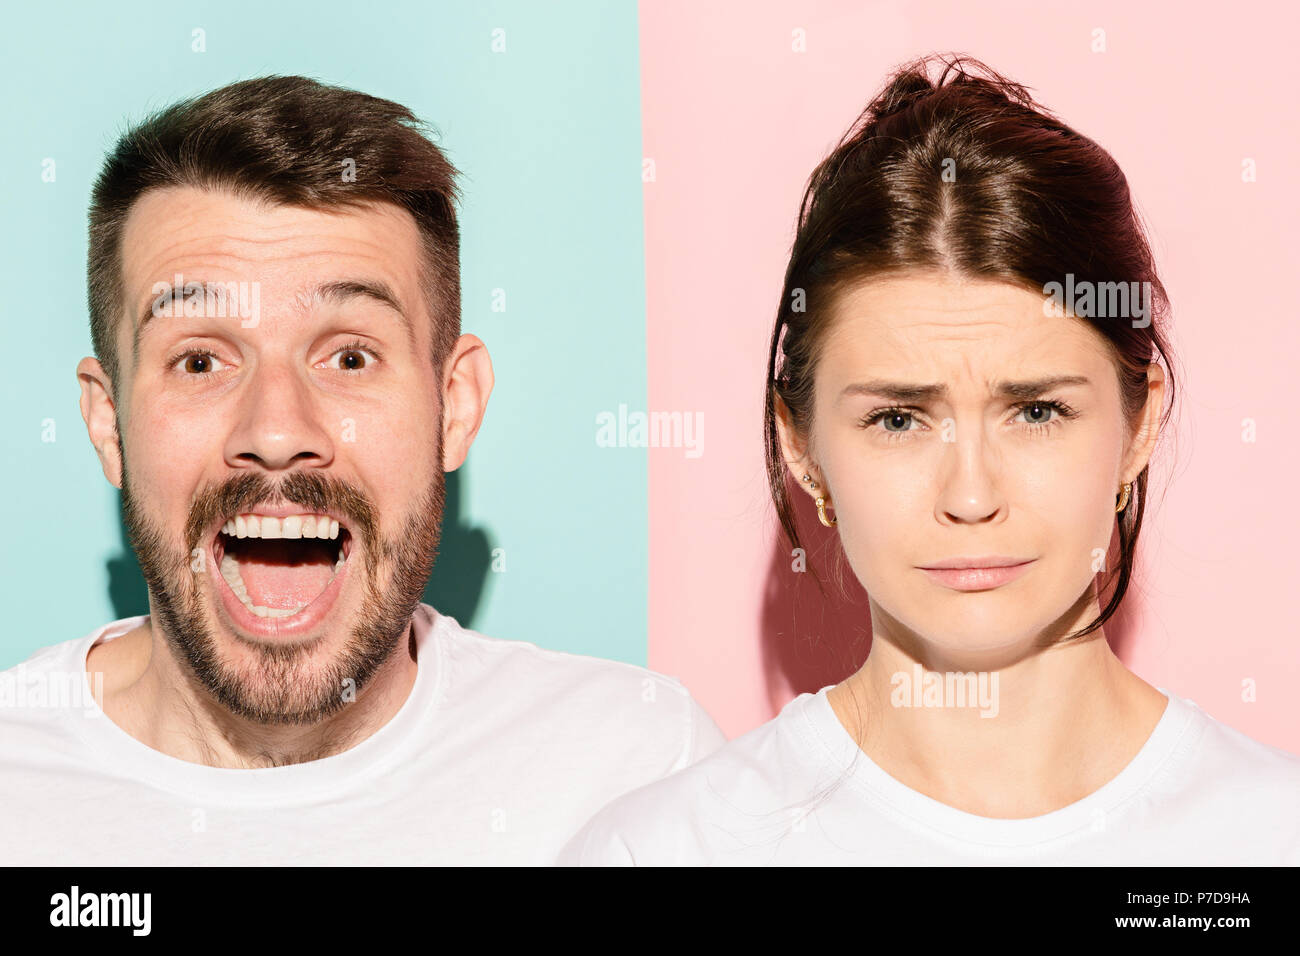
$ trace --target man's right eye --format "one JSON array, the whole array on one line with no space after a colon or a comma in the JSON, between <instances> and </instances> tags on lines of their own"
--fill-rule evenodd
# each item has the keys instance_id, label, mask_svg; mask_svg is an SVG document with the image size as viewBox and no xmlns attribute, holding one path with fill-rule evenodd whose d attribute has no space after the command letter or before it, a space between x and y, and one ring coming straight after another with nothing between
<instances>
[{"instance_id":1,"label":"man's right eye","mask_svg":"<svg viewBox=\"0 0 1300 956\"><path fill-rule=\"evenodd\" d=\"M203 351L190 351L174 357L169 364L169 368L177 368L184 373L192 375L204 375L220 370L221 363L212 353Z\"/></svg>"}]
</instances>

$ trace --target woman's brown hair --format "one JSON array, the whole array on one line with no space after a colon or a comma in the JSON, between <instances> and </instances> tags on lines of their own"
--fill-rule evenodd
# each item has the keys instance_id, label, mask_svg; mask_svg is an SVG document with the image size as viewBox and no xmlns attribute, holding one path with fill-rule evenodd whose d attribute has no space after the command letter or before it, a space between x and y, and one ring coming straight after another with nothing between
<instances>
[{"instance_id":1,"label":"woman's brown hair","mask_svg":"<svg viewBox=\"0 0 1300 956\"><path fill-rule=\"evenodd\" d=\"M794 548L802 547L792 502L795 486L784 460L777 425L777 398L785 404L794 430L807 436L811 423L815 372L836 297L852 283L901 271L938 270L964 278L1004 281L1041 294L1071 274L1075 284L1149 283L1151 310L1142 323L1125 316L1078 315L1109 342L1120 384L1123 413L1132 436L1148 397L1147 367L1157 355L1164 359L1170 399L1159 424L1162 430L1173 408L1175 382L1163 326L1170 307L1124 173L1108 152L1034 103L1026 89L967 56L924 57L899 69L812 175L804 193L770 347L764 416L767 474L782 529ZM1066 640L1098 630L1117 611L1132 576L1135 550L1147 499L1148 467L1133 482L1130 502L1119 518L1120 561L1108 581L1116 586L1099 619ZM936 80L928 78L932 63L943 67Z\"/></svg>"}]
</instances>

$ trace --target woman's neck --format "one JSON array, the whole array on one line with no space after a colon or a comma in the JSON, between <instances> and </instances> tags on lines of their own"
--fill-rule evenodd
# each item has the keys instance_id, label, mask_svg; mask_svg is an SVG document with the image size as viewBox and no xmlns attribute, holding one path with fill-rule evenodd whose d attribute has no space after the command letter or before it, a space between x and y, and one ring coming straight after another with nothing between
<instances>
[{"instance_id":1,"label":"woman's neck","mask_svg":"<svg viewBox=\"0 0 1300 956\"><path fill-rule=\"evenodd\" d=\"M899 782L940 802L972 814L998 818L1028 818L1060 809L1094 792L1118 774L1135 757L1164 713L1166 697L1122 665L1099 631L1080 640L1006 657L995 671L936 652L907 650L876 633L870 654L861 669L828 693L838 718L869 758Z\"/></svg>"}]
</instances>

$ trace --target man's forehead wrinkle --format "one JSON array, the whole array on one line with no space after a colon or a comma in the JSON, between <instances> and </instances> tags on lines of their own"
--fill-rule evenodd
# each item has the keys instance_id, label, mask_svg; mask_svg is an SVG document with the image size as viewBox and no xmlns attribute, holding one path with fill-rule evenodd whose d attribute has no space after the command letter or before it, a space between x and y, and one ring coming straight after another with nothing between
<instances>
[{"instance_id":1,"label":"man's forehead wrinkle","mask_svg":"<svg viewBox=\"0 0 1300 956\"><path fill-rule=\"evenodd\" d=\"M273 304L276 298L297 317L306 317L322 306L341 305L358 293L339 294L339 288L351 283L383 292L369 297L377 303L392 299L408 339L415 345L415 319L423 302L422 245L415 222L381 207L377 215L361 211L367 218L341 226L347 231L337 235L320 217L328 215L334 223L347 213L292 209L289 215L272 220L262 208L252 212L200 199L194 202L175 200L154 203L132 216L124 250L124 269L130 295L125 305L129 316L123 324L138 346L143 312L156 297L160 283L175 284L177 274L187 283L256 282L261 288L261 302ZM320 288L334 286L334 295L321 296Z\"/></svg>"},{"instance_id":2,"label":"man's forehead wrinkle","mask_svg":"<svg viewBox=\"0 0 1300 956\"><path fill-rule=\"evenodd\" d=\"M138 283L141 298L152 298L155 285L159 282L172 282L178 272L188 281L209 281L252 280L258 278L260 270L271 264L321 255L345 260L352 264L372 261L371 256L328 249L304 253L299 250L280 256L251 258L232 252L195 254L193 250L178 249L172 251L151 268L143 271L144 278ZM332 280L323 279L311 282L291 295L288 300L301 311L308 311L316 304L313 289ZM396 291L404 287L399 280L402 271L380 268L374 276L376 282ZM386 257L375 255L373 261L382 266L392 265Z\"/></svg>"},{"instance_id":3,"label":"man's forehead wrinkle","mask_svg":"<svg viewBox=\"0 0 1300 956\"><path fill-rule=\"evenodd\" d=\"M321 257L332 257L352 259L367 258L385 262L390 256L389 248L377 238L350 237L349 248L335 247L333 237L301 236L275 238L235 236L223 233L179 238L174 242L149 254L149 272L174 271L178 260L201 259L205 265L218 260L227 260L245 266ZM258 247L258 254L250 256L250 247Z\"/></svg>"},{"instance_id":4,"label":"man's forehead wrinkle","mask_svg":"<svg viewBox=\"0 0 1300 956\"><path fill-rule=\"evenodd\" d=\"M197 254L209 257L224 256L251 261L316 256L360 257L371 256L378 260L391 260L394 246L391 228L382 229L364 228L352 230L344 236L322 233L319 220L305 217L285 222L268 222L264 219L232 217L236 220L194 234L194 228L207 225L207 219L192 210L190 215L179 221L173 215L164 217L160 228L155 228L144 218L133 216L128 225L127 252L144 249L150 261L161 257L174 258ZM260 250L284 248L284 254L267 256ZM131 234L147 227L147 231L138 238ZM250 256L246 250L257 250L257 254ZM228 217L223 209L222 218Z\"/></svg>"}]
</instances>

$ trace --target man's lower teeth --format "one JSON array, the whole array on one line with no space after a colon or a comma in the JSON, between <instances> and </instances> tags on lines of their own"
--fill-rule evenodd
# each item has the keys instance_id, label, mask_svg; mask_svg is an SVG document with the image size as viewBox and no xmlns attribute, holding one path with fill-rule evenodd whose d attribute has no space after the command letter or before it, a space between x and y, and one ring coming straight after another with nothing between
<instances>
[{"instance_id":1,"label":"man's lower teeth","mask_svg":"<svg viewBox=\"0 0 1300 956\"><path fill-rule=\"evenodd\" d=\"M225 554L220 565L220 572L229 585L232 591L246 608L259 617L281 618L293 615L304 609L307 605L303 604L293 608L272 608L253 604L238 569L238 564L231 555ZM345 563L341 548L340 553L333 570L331 581Z\"/></svg>"},{"instance_id":2,"label":"man's lower teeth","mask_svg":"<svg viewBox=\"0 0 1300 956\"><path fill-rule=\"evenodd\" d=\"M245 606L249 608L253 613L263 617L271 617L276 618L289 616L296 613L301 610L305 605L294 608L269 608L257 605L253 605L245 600Z\"/></svg>"}]
</instances>

